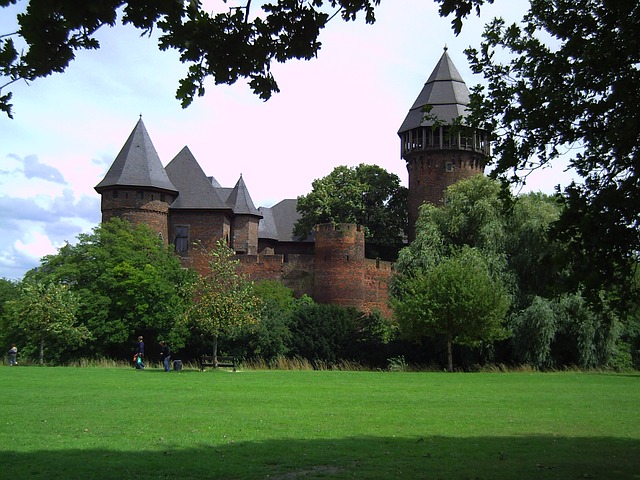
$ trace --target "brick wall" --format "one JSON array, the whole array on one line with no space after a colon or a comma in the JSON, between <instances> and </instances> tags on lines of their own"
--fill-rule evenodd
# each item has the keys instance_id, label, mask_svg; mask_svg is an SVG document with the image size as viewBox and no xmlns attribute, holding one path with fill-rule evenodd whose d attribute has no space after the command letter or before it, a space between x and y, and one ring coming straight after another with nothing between
<instances>
[{"instance_id":1,"label":"brick wall","mask_svg":"<svg viewBox=\"0 0 640 480\"><path fill-rule=\"evenodd\" d=\"M389 290L388 292L389 283L393 274L393 264L390 262L368 259L365 262L365 284L364 289L366 295L360 309L366 312L371 312L378 309L384 317L389 318L392 316L392 311L389 307L388 303L389 299Z\"/></svg>"},{"instance_id":2,"label":"brick wall","mask_svg":"<svg viewBox=\"0 0 640 480\"><path fill-rule=\"evenodd\" d=\"M258 230L259 218L254 216L244 215L238 215L232 220L231 239L231 248L238 253L245 253L251 255L255 255L258 250Z\"/></svg>"},{"instance_id":3,"label":"brick wall","mask_svg":"<svg viewBox=\"0 0 640 480\"><path fill-rule=\"evenodd\" d=\"M292 289L296 297L306 294L312 296L313 292L313 256L309 255L238 255L234 257L240 261L241 271L254 281L258 282L264 280L274 280L282 282L285 286Z\"/></svg>"},{"instance_id":4,"label":"brick wall","mask_svg":"<svg viewBox=\"0 0 640 480\"><path fill-rule=\"evenodd\" d=\"M208 257L207 252L215 246L215 242L220 239L225 239L228 243L230 236L230 223L228 217L220 213L204 210L187 210L183 211L177 210L172 210L169 224L170 242L175 244L176 231L176 227L181 226L188 226L188 250L186 254L181 254L181 258L182 262L185 267L193 268L200 273L206 273L208 268Z\"/></svg>"}]
</instances>

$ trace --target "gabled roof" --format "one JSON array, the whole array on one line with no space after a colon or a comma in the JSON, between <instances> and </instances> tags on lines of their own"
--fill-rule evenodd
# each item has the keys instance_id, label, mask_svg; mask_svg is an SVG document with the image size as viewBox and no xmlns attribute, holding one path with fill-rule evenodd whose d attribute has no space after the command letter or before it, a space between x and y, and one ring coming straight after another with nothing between
<instances>
[{"instance_id":1,"label":"gabled roof","mask_svg":"<svg viewBox=\"0 0 640 480\"><path fill-rule=\"evenodd\" d=\"M397 134L422 126L433 126L433 120L424 120L425 114L422 110L425 105L432 105L430 115L435 116L442 122L450 124L454 118L466 115L469 101L469 90L449 56L445 47L443 54L414 103Z\"/></svg>"},{"instance_id":2,"label":"gabled roof","mask_svg":"<svg viewBox=\"0 0 640 480\"><path fill-rule=\"evenodd\" d=\"M165 168L167 174L171 181L177 188L179 192L178 196L171 206L172 209L221 209L228 210L229 208L221 198L212 184L211 180L204 172L186 145Z\"/></svg>"},{"instance_id":3,"label":"gabled roof","mask_svg":"<svg viewBox=\"0 0 640 480\"><path fill-rule=\"evenodd\" d=\"M153 144L141 118L140 118L121 150L102 181L95 188L98 193L109 187L130 187L153 188L175 193L177 189L167 176Z\"/></svg>"},{"instance_id":4,"label":"gabled roof","mask_svg":"<svg viewBox=\"0 0 640 480\"><path fill-rule=\"evenodd\" d=\"M296 242L301 240L293 235L293 229L294 225L301 216L297 209L297 199L285 199L271 207L260 207L259 210L262 215L262 218L259 223L259 229L258 234L259 238L266 238L284 242ZM303 240L301 241L313 241L313 235Z\"/></svg>"},{"instance_id":5,"label":"gabled roof","mask_svg":"<svg viewBox=\"0 0 640 480\"><path fill-rule=\"evenodd\" d=\"M244 181L241 175L236 184L229 194L226 200L226 204L233 209L235 214L239 214L261 216L261 214L254 205Z\"/></svg>"}]
</instances>

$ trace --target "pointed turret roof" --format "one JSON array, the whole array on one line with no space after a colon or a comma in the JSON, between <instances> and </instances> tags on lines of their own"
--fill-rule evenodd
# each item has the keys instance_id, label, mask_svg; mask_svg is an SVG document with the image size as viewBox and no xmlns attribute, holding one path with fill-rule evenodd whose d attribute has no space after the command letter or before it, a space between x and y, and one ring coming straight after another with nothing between
<instances>
[{"instance_id":1,"label":"pointed turret roof","mask_svg":"<svg viewBox=\"0 0 640 480\"><path fill-rule=\"evenodd\" d=\"M240 214L260 216L262 215L254 205L241 174L240 177L236 184L229 194L226 202L228 206L232 208L235 214Z\"/></svg>"},{"instance_id":2,"label":"pointed turret roof","mask_svg":"<svg viewBox=\"0 0 640 480\"><path fill-rule=\"evenodd\" d=\"M178 191L168 177L143 122L140 118L103 180L95 188L99 194L106 188L120 186L158 189L174 193Z\"/></svg>"},{"instance_id":3,"label":"pointed turret roof","mask_svg":"<svg viewBox=\"0 0 640 480\"><path fill-rule=\"evenodd\" d=\"M212 184L211 180L204 172L189 149L185 146L166 167L166 171L171 181L178 189L179 195L170 207L174 209L223 209L227 210L229 208L221 198Z\"/></svg>"},{"instance_id":4,"label":"pointed turret roof","mask_svg":"<svg viewBox=\"0 0 640 480\"><path fill-rule=\"evenodd\" d=\"M445 47L441 57L410 110L399 130L398 134L422 126L433 126L433 121L424 119L425 113L422 108L426 105L432 105L431 115L446 123L450 123L453 119L466 114L469 101L469 91L464 81L449 56Z\"/></svg>"}]
</instances>

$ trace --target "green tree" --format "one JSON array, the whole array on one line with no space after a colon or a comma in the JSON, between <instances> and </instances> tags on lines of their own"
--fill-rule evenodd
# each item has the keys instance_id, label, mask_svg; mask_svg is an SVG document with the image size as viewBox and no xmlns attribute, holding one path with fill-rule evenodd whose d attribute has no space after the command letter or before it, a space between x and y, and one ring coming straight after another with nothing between
<instances>
[{"instance_id":1,"label":"green tree","mask_svg":"<svg viewBox=\"0 0 640 480\"><path fill-rule=\"evenodd\" d=\"M552 345L558 329L556 316L552 302L546 298L535 296L528 307L513 315L510 324L513 335L511 342L514 353L514 360L519 363L524 363L542 369L553 367L554 363L552 355Z\"/></svg>"},{"instance_id":2,"label":"green tree","mask_svg":"<svg viewBox=\"0 0 640 480\"><path fill-rule=\"evenodd\" d=\"M486 27L480 48L467 51L474 72L483 74L488 86L474 88L471 105L473 123L486 123L494 134L495 175L514 182L525 179L528 172L565 158L582 179L566 187L562 196L564 206L557 230L559 236L573 254L571 268L576 284L583 285L591 299L597 300L603 285L627 294L640 245L640 205L634 200L640 197L638 136L640 131L637 113L640 109L640 45L640 3L632 1L590 0L530 0L530 8L521 25L508 25L501 19L495 19Z\"/></svg>"},{"instance_id":3,"label":"green tree","mask_svg":"<svg viewBox=\"0 0 640 480\"><path fill-rule=\"evenodd\" d=\"M473 346L507 337L508 333L503 325L509 306L509 297L502 283L492 274L488 263L479 250L469 247L461 247L429 269L418 271L403 278L392 300L392 305L402 333L410 338L418 339L424 336L441 335L447 339L447 370L453 372L453 345L466 345Z\"/></svg>"},{"instance_id":4,"label":"green tree","mask_svg":"<svg viewBox=\"0 0 640 480\"><path fill-rule=\"evenodd\" d=\"M45 344L62 344L62 350L70 349L84 345L91 336L86 326L77 323L76 314L78 307L78 298L67 285L35 282L23 282L19 299L8 301L9 315L13 324L22 332L27 341L37 346L39 351L39 363L43 365Z\"/></svg>"},{"instance_id":5,"label":"green tree","mask_svg":"<svg viewBox=\"0 0 640 480\"><path fill-rule=\"evenodd\" d=\"M289 326L293 309L296 301L292 290L276 280L266 280L256 283L254 289L255 295L259 298L261 307L260 312L260 320L253 330L240 337L235 343L241 345L236 349L242 352L245 357L260 358L267 362L281 356L288 355L291 336Z\"/></svg>"},{"instance_id":6,"label":"green tree","mask_svg":"<svg viewBox=\"0 0 640 480\"><path fill-rule=\"evenodd\" d=\"M14 328L8 318L6 304L10 300L18 299L20 292L20 283L4 278L0 278L0 345L4 347L16 342L16 340L19 336L19 334Z\"/></svg>"},{"instance_id":7,"label":"green tree","mask_svg":"<svg viewBox=\"0 0 640 480\"><path fill-rule=\"evenodd\" d=\"M532 303L532 299L537 296L551 298L567 290L567 279L568 271L562 259L567 255L567 245L553 238L552 230L562 211L562 205L557 196L551 196L540 193L530 193L516 198L505 213L506 236L505 241L505 252L510 269L513 273L518 290L514 304L515 308L523 308Z\"/></svg>"},{"instance_id":8,"label":"green tree","mask_svg":"<svg viewBox=\"0 0 640 480\"><path fill-rule=\"evenodd\" d=\"M507 224L508 210L513 198L501 189L500 183L482 175L478 175L455 183L445 191L443 206L424 204L421 208L419 217L416 223L416 237L413 243L400 252L397 264L398 278L419 270L426 270L433 267L448 257L455 249L466 246L478 249L490 263L492 273L499 277L510 293L514 293L516 288L514 273L509 269L507 251Z\"/></svg>"},{"instance_id":9,"label":"green tree","mask_svg":"<svg viewBox=\"0 0 640 480\"><path fill-rule=\"evenodd\" d=\"M169 340L175 323L189 303L188 286L195 278L193 272L182 268L179 260L147 226L142 225L135 227L125 220L113 219L96 227L91 234L80 234L75 245L68 244L61 248L57 254L44 257L40 267L27 273L26 279L32 278L43 282L64 283L78 296L79 304L77 319L90 330L95 339L88 345L94 355L128 357L137 336L141 334L150 341L162 337Z\"/></svg>"},{"instance_id":10,"label":"green tree","mask_svg":"<svg viewBox=\"0 0 640 480\"><path fill-rule=\"evenodd\" d=\"M212 343L212 352L215 364L218 351L218 338L222 335L233 337L239 335L244 328L257 324L259 320L260 306L259 298L255 294L253 283L244 275L238 271L239 262L233 259L234 252L226 244L223 240L218 240L213 248L209 251L204 251L204 247L200 247L208 257L208 270L206 275L201 275L193 288L193 299L192 304L185 314L182 320L191 330L210 339Z\"/></svg>"},{"instance_id":11,"label":"green tree","mask_svg":"<svg viewBox=\"0 0 640 480\"><path fill-rule=\"evenodd\" d=\"M345 21L352 21L362 14L367 23L375 23L375 8L381 0L314 0L308 3L297 0L280 0L275 3L263 2L259 11L251 10L252 1L228 3L224 0L217 5L226 11L210 14L211 5L204 6L201 0L168 0L160 1L138 0L102 0L98 2L79 2L75 0L58 0L54 2L31 1L18 17L19 29L15 32L0 32L0 74L8 80L0 88L0 110L11 116L11 92L2 95L2 89L19 80L31 81L66 69L78 50L101 48L94 35L102 26L131 25L147 34L154 30L159 32L159 47L162 51L173 49L179 51L181 61L188 65L188 74L180 82L176 96L186 108L196 96L205 94L205 80L210 76L216 84L232 84L242 77L248 79L251 89L262 98L267 99L279 89L271 70L272 61L282 63L292 59L313 59L321 48L320 33L337 14ZM486 0L434 0L440 4L440 15L454 14L453 26L459 32L462 20L474 7L479 8ZM15 4L18 0L0 0L0 8Z\"/></svg>"},{"instance_id":12,"label":"green tree","mask_svg":"<svg viewBox=\"0 0 640 480\"><path fill-rule=\"evenodd\" d=\"M614 359L622 326L614 312L594 310L580 293L561 294L553 299L535 297L530 306L514 315L510 323L513 333L511 341L514 351L515 360L541 369L567 365L576 365L582 368L589 368L609 366Z\"/></svg>"},{"instance_id":13,"label":"green tree","mask_svg":"<svg viewBox=\"0 0 640 480\"><path fill-rule=\"evenodd\" d=\"M307 195L298 197L297 209L301 216L294 226L294 234L304 239L316 225L324 223L355 223L365 226L365 234L369 242L384 250L391 247L393 258L407 232L407 189L401 186L399 177L375 165L360 164L356 167L338 166L326 177L314 180L312 184L312 191Z\"/></svg>"},{"instance_id":14,"label":"green tree","mask_svg":"<svg viewBox=\"0 0 640 480\"><path fill-rule=\"evenodd\" d=\"M440 258L447 256L450 246L471 246L487 253L492 262L492 271L500 274L513 299L513 306L518 309L526 308L535 296L551 297L567 290L567 268L562 259L568 254L566 245L552 238L551 231L563 208L557 197L537 193L515 196L503 189L497 180L478 175L455 184L445 191L443 206L423 205L416 226L416 239L409 248L402 251L398 260L398 270L402 271L434 265Z\"/></svg>"},{"instance_id":15,"label":"green tree","mask_svg":"<svg viewBox=\"0 0 640 480\"><path fill-rule=\"evenodd\" d=\"M290 351L291 355L307 359L311 361L319 361L335 363L341 360L354 360L354 343L356 339L356 331L359 319L364 315L353 308L327 304L320 304L308 302L298 302L293 312L290 326L291 334L291 340Z\"/></svg>"}]
</instances>

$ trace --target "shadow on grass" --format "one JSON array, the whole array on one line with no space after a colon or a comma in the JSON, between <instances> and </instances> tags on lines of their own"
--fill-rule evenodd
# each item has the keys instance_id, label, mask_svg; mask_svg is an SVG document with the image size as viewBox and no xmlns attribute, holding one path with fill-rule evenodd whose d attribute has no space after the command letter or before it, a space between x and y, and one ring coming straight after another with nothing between
<instances>
[{"instance_id":1,"label":"shadow on grass","mask_svg":"<svg viewBox=\"0 0 640 480\"><path fill-rule=\"evenodd\" d=\"M5 450L0 452L1 478L58 479L261 479L406 479L640 479L640 441L635 439L535 436L531 437L459 438L442 437L406 438L365 438L301 440L297 439L201 445L186 449L171 448L149 450L145 445L132 445L130 452L101 449L71 450L51 450L23 453Z\"/></svg>"}]
</instances>

